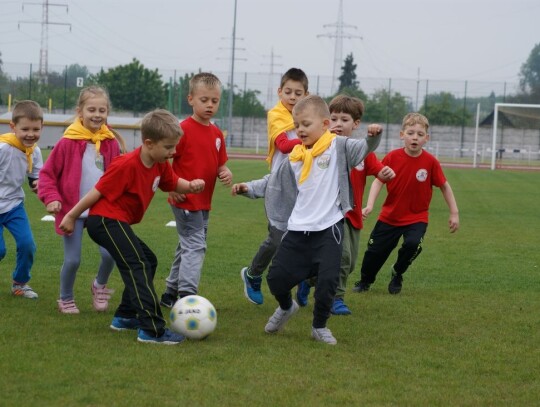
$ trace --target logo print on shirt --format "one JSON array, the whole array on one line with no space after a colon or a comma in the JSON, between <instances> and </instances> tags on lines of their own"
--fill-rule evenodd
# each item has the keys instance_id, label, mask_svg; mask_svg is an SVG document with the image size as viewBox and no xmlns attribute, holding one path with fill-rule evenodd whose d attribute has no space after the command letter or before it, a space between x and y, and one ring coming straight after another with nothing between
<instances>
[{"instance_id":1,"label":"logo print on shirt","mask_svg":"<svg viewBox=\"0 0 540 407\"><path fill-rule=\"evenodd\" d=\"M152 191L155 192L158 188L158 186L160 182L160 176L157 176L154 180L152 187Z\"/></svg>"},{"instance_id":2,"label":"logo print on shirt","mask_svg":"<svg viewBox=\"0 0 540 407\"><path fill-rule=\"evenodd\" d=\"M326 154L318 157L317 158L317 166L321 169L326 169L329 167L330 159L330 155Z\"/></svg>"},{"instance_id":3,"label":"logo print on shirt","mask_svg":"<svg viewBox=\"0 0 540 407\"><path fill-rule=\"evenodd\" d=\"M363 161L354 168L359 171L363 171L365 167L364 161Z\"/></svg>"},{"instance_id":4,"label":"logo print on shirt","mask_svg":"<svg viewBox=\"0 0 540 407\"><path fill-rule=\"evenodd\" d=\"M220 138L216 138L215 142L217 151L220 151L221 145L221 140Z\"/></svg>"},{"instance_id":5,"label":"logo print on shirt","mask_svg":"<svg viewBox=\"0 0 540 407\"><path fill-rule=\"evenodd\" d=\"M421 169L417 171L416 175L416 179L421 182L425 182L428 176L428 173L426 169Z\"/></svg>"}]
</instances>

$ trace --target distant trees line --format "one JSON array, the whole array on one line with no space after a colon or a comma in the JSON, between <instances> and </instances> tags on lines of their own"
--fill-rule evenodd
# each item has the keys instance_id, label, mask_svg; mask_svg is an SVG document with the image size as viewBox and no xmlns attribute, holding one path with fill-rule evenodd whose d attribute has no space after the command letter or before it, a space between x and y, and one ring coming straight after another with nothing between
<instances>
[{"instance_id":1,"label":"distant trees line","mask_svg":"<svg viewBox=\"0 0 540 407\"><path fill-rule=\"evenodd\" d=\"M136 59L125 65L120 65L106 70L102 69L96 74L91 74L86 67L75 64L67 66L62 72L50 72L45 80L35 74L25 78L18 77L13 79L3 72L0 53L0 104L7 104L8 93L17 99L31 98L46 107L50 100L54 100L55 109L71 110L75 106L80 88L77 83L77 78L82 78L85 86L98 83L109 91L114 110L131 112L135 115L160 107L168 109L178 116L190 114L191 110L186 98L189 87L189 80L195 73L187 74L176 79L164 80L158 69L150 70ZM540 103L540 43L532 49L528 59L523 64L520 71L520 92L514 95L496 95L492 92L488 97L460 98L449 92L426 94L418 110L427 116L433 125L473 125L477 104L480 103L483 111L489 111L495 102L522 103ZM414 110L411 100L400 93L387 89L378 89L368 96L362 89L356 75L357 66L354 62L353 55L349 53L344 61L339 79L339 87L337 93L344 93L358 97L364 101L366 109L363 122L400 123L405 114ZM233 116L244 117L266 117L266 109L259 99L260 91L249 89L241 90L233 89ZM223 91L221 104L222 114L217 116L224 116L230 90L226 86Z\"/></svg>"}]
</instances>

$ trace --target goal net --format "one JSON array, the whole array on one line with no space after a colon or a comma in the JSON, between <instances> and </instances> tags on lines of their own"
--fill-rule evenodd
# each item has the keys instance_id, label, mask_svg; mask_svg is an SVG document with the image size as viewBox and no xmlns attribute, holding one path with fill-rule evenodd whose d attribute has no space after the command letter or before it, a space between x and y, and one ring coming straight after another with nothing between
<instances>
[{"instance_id":1,"label":"goal net","mask_svg":"<svg viewBox=\"0 0 540 407\"><path fill-rule=\"evenodd\" d=\"M495 170L499 164L503 164L503 157L506 164L515 165L522 165L531 166L536 164L540 165L540 105L529 104L497 103L494 105L493 118L493 125L491 155L491 169Z\"/></svg>"}]
</instances>

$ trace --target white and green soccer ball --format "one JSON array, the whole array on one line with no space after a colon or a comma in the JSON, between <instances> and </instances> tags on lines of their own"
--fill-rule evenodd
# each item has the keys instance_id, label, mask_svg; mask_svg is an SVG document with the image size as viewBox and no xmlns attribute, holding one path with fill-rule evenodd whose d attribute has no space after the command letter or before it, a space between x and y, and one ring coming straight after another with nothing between
<instances>
[{"instance_id":1,"label":"white and green soccer ball","mask_svg":"<svg viewBox=\"0 0 540 407\"><path fill-rule=\"evenodd\" d=\"M170 319L171 329L176 332L181 334L190 339L204 339L214 331L217 323L217 314L215 308L211 302L202 296L195 295L191 295L182 298L177 301L172 308L170 314Z\"/></svg>"}]
</instances>

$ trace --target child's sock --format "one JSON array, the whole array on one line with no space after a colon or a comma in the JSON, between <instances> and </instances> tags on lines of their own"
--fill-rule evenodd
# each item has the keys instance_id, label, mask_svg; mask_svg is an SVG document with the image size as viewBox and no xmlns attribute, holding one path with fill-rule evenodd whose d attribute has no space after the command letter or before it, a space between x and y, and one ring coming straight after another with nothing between
<instances>
[{"instance_id":1,"label":"child's sock","mask_svg":"<svg viewBox=\"0 0 540 407\"><path fill-rule=\"evenodd\" d=\"M101 289L105 288L106 284L100 284L96 281L98 280L94 280L93 284L95 288L100 289Z\"/></svg>"}]
</instances>

